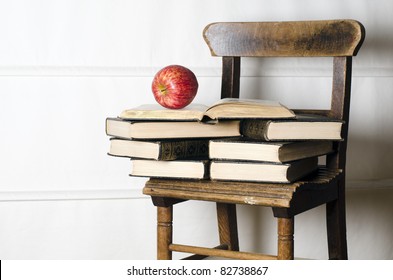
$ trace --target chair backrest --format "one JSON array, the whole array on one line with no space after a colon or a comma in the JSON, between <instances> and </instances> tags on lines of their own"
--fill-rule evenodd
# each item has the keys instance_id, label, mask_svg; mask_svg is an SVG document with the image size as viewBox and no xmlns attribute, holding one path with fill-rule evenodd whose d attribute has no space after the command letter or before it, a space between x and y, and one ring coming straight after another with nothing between
<instances>
[{"instance_id":1,"label":"chair backrest","mask_svg":"<svg viewBox=\"0 0 393 280\"><path fill-rule=\"evenodd\" d=\"M361 23L354 20L328 20L324 21L269 22L226 22L209 24L203 31L204 38L210 49L212 55L222 57L223 60L221 98L230 97L239 98L240 80L240 57L333 57L333 79L331 105L330 110L313 110L308 112L324 115L343 120L344 124L342 134L344 140L337 145L337 152L327 157L327 167L345 169L347 135L348 131L350 96L351 82L352 56L356 55L365 37L365 30Z\"/></svg>"}]
</instances>

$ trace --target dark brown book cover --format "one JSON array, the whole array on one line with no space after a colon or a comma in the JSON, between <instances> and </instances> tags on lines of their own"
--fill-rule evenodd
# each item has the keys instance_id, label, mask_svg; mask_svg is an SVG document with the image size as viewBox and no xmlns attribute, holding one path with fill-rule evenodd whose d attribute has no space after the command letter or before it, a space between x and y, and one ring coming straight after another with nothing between
<instances>
[{"instance_id":1,"label":"dark brown book cover","mask_svg":"<svg viewBox=\"0 0 393 280\"><path fill-rule=\"evenodd\" d=\"M241 134L252 139L267 141L304 140L342 140L341 133L341 128L344 121L328 118L328 117L313 115L297 115L296 119L280 120L263 120L259 119L245 120L241 121ZM286 136L276 137L268 137L274 124L285 124L286 128L284 132ZM312 128L307 128L303 132L304 124L315 124ZM336 127L332 130L332 125Z\"/></svg>"},{"instance_id":2,"label":"dark brown book cover","mask_svg":"<svg viewBox=\"0 0 393 280\"><path fill-rule=\"evenodd\" d=\"M166 160L199 159L209 159L209 139L173 139L152 141L144 140L136 140L116 138L110 138L110 147L108 155L121 157L153 159L158 160Z\"/></svg>"},{"instance_id":3,"label":"dark brown book cover","mask_svg":"<svg viewBox=\"0 0 393 280\"><path fill-rule=\"evenodd\" d=\"M158 160L167 160L188 159L209 159L209 147L208 149L209 141L207 140L183 140L181 141L162 141L157 143L160 145L160 150Z\"/></svg>"}]
</instances>

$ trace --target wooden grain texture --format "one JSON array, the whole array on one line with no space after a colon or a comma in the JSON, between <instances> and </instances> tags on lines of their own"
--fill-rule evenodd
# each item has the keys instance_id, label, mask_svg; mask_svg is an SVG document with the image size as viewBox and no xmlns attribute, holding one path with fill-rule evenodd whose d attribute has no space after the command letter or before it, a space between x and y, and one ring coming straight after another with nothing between
<instances>
[{"instance_id":1,"label":"wooden grain texture","mask_svg":"<svg viewBox=\"0 0 393 280\"><path fill-rule=\"evenodd\" d=\"M280 260L293 260L294 258L294 219L293 217L291 218L279 218L277 219L278 227L278 253L277 258Z\"/></svg>"},{"instance_id":2,"label":"wooden grain texture","mask_svg":"<svg viewBox=\"0 0 393 280\"><path fill-rule=\"evenodd\" d=\"M329 259L348 259L346 232L346 220L345 197L345 178L346 158L348 138L348 133L351 91L352 63L352 57L335 57L333 63L333 83L331 104L330 117L341 119L345 121L342 128L342 133L343 141L336 143L336 153L327 156L326 165L331 168L339 168L343 171L343 175L337 183L337 199L330 201L326 204L326 216L328 243Z\"/></svg>"},{"instance_id":3,"label":"wooden grain texture","mask_svg":"<svg viewBox=\"0 0 393 280\"><path fill-rule=\"evenodd\" d=\"M314 56L351 56L356 55L360 45L364 39L364 27L358 22L354 20L328 20L326 21L308 21L286 22L239 22L213 23L207 26L203 32L204 38L208 45L213 56L254 57L291 56L295 57Z\"/></svg>"},{"instance_id":4,"label":"wooden grain texture","mask_svg":"<svg viewBox=\"0 0 393 280\"><path fill-rule=\"evenodd\" d=\"M277 256L262 254L246 252L233 251L211 248L200 247L178 244L172 244L169 246L170 250L180 252L197 254L198 255L203 255L219 257L236 259L241 260L248 260L252 259L259 260L276 260Z\"/></svg>"},{"instance_id":5,"label":"wooden grain texture","mask_svg":"<svg viewBox=\"0 0 393 280\"><path fill-rule=\"evenodd\" d=\"M222 62L222 73L221 94L221 98L239 98L240 90L240 57L223 57Z\"/></svg>"},{"instance_id":6,"label":"wooden grain texture","mask_svg":"<svg viewBox=\"0 0 393 280\"><path fill-rule=\"evenodd\" d=\"M236 205L234 204L220 203L216 203L218 228L219 234L220 244L228 246L228 250L234 251L238 251L239 249L238 233L237 224Z\"/></svg>"},{"instance_id":7,"label":"wooden grain texture","mask_svg":"<svg viewBox=\"0 0 393 280\"><path fill-rule=\"evenodd\" d=\"M327 159L327 166L331 168L339 168L343 170L345 169L347 144L349 120L351 89L352 63L352 57L336 57L333 61L333 83L332 88L331 109L328 116L332 118L344 120L344 121L341 133L343 140L337 144L337 153L329 155Z\"/></svg>"},{"instance_id":8,"label":"wooden grain texture","mask_svg":"<svg viewBox=\"0 0 393 280\"><path fill-rule=\"evenodd\" d=\"M201 260L205 259L210 256L208 255L203 255L195 253L193 253L193 254L186 257L182 258L182 260ZM211 249L213 249L228 250L228 246L225 244L221 244L223 245L219 245ZM177 251L172 247L170 245L170 248L172 248L173 251ZM178 245L176 244L171 244L174 245Z\"/></svg>"},{"instance_id":9,"label":"wooden grain texture","mask_svg":"<svg viewBox=\"0 0 393 280\"><path fill-rule=\"evenodd\" d=\"M169 246L172 242L172 222L173 210L172 206L168 207L157 207L157 260L172 260L172 253L169 249Z\"/></svg>"},{"instance_id":10,"label":"wooden grain texture","mask_svg":"<svg viewBox=\"0 0 393 280\"><path fill-rule=\"evenodd\" d=\"M348 258L347 242L346 233L346 220L345 197L345 176L342 176L338 183L338 195L337 199L330 202L326 204L326 215L327 233L328 247L329 259L338 260L347 260Z\"/></svg>"},{"instance_id":11,"label":"wooden grain texture","mask_svg":"<svg viewBox=\"0 0 393 280\"><path fill-rule=\"evenodd\" d=\"M208 180L186 180L164 179L158 179L152 178L146 183L142 193L155 197L161 197L190 200L198 200L211 201L223 203L242 204L265 206L289 208L295 192L299 193L308 189L319 188L327 188L327 184L334 181L341 173L340 170L332 170L320 168L317 173L310 177L309 180L300 181L290 184L278 184L264 183L242 182L216 181Z\"/></svg>"}]
</instances>

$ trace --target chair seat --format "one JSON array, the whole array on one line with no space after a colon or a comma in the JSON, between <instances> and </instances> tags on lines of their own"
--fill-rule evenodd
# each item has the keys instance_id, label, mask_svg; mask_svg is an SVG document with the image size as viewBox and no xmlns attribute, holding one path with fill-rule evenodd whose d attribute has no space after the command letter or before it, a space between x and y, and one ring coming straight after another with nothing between
<instances>
[{"instance_id":1,"label":"chair seat","mask_svg":"<svg viewBox=\"0 0 393 280\"><path fill-rule=\"evenodd\" d=\"M186 180L164 179L151 178L144 186L143 193L152 197L154 203L154 197L169 198L184 200L195 200L210 201L234 204L243 204L265 206L284 208L292 208L297 214L303 211L335 199L337 198L337 181L341 176L341 170L335 169L328 169L324 167L320 167L317 172L301 181L288 184L244 182L205 180ZM316 197L325 197L323 201L314 200L314 192ZM321 195L321 191L328 195ZM316 191L319 191L317 196Z\"/></svg>"}]
</instances>

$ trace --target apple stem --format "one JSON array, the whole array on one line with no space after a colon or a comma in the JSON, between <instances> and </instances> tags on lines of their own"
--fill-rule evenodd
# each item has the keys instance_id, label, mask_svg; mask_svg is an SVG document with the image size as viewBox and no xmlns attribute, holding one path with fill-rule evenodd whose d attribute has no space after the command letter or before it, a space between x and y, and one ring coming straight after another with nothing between
<instances>
[{"instance_id":1,"label":"apple stem","mask_svg":"<svg viewBox=\"0 0 393 280\"><path fill-rule=\"evenodd\" d=\"M168 89L164 86L162 85L158 85L160 86L158 87L160 92L165 95L167 90Z\"/></svg>"}]
</instances>

